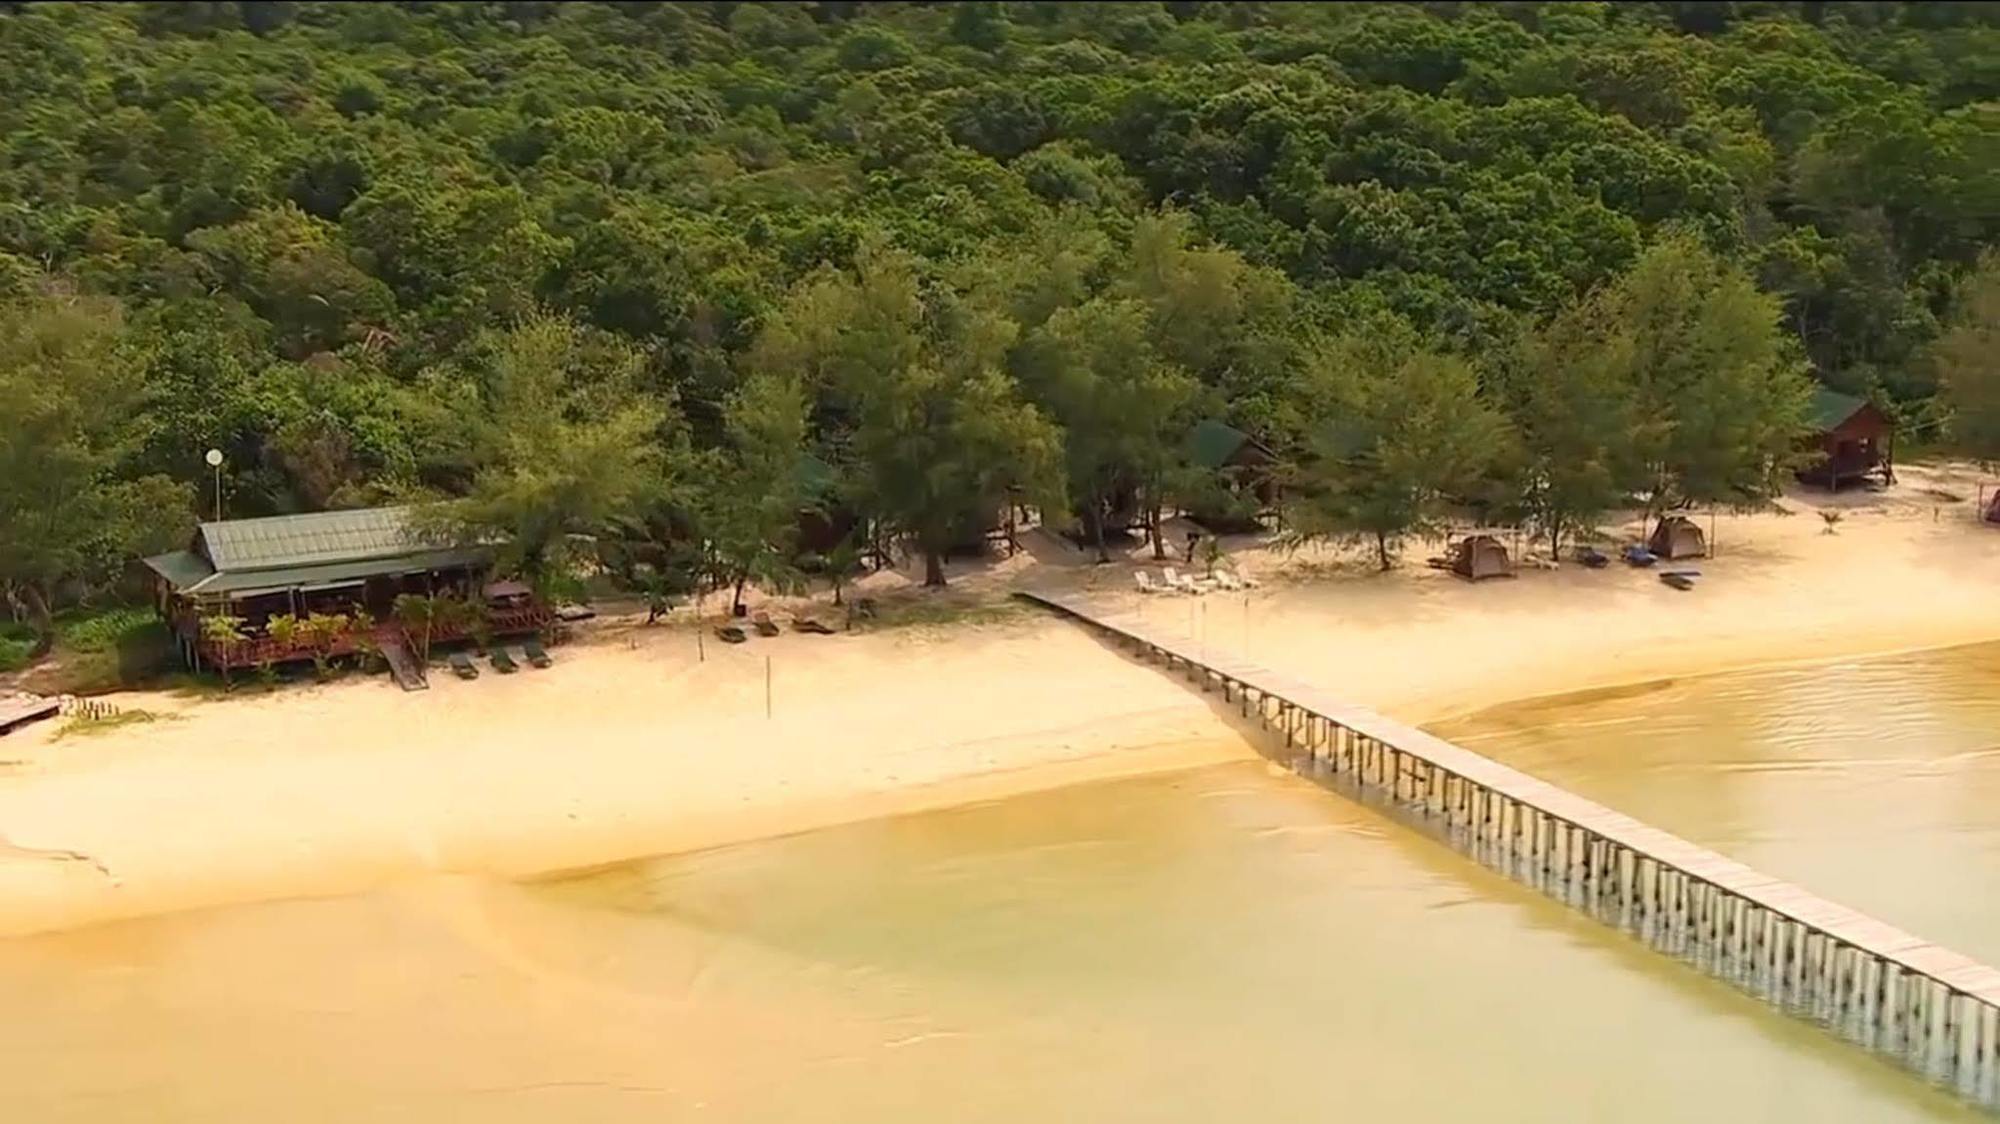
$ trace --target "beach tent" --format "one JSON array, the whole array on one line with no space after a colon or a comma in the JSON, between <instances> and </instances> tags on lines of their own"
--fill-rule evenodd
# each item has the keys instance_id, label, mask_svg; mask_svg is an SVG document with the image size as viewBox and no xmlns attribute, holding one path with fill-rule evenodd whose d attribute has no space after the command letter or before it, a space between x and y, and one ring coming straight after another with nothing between
<instances>
[{"instance_id":1,"label":"beach tent","mask_svg":"<svg viewBox=\"0 0 2000 1124\"><path fill-rule=\"evenodd\" d=\"M1454 550L1451 566L1454 573L1469 580L1510 576L1513 570L1510 558L1504 546L1490 535L1473 535L1458 543Z\"/></svg>"},{"instance_id":2,"label":"beach tent","mask_svg":"<svg viewBox=\"0 0 2000 1124\"><path fill-rule=\"evenodd\" d=\"M1706 556L1705 536L1694 522L1684 516L1669 516L1659 523L1648 541L1648 547L1657 557L1670 560L1682 558Z\"/></svg>"}]
</instances>

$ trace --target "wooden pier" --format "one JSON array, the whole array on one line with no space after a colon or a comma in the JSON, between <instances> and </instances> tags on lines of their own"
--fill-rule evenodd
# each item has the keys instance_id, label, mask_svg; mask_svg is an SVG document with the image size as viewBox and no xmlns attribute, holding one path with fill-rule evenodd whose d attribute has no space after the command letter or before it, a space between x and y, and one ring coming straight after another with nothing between
<instances>
[{"instance_id":1,"label":"wooden pier","mask_svg":"<svg viewBox=\"0 0 2000 1124\"><path fill-rule=\"evenodd\" d=\"M1291 768L1363 799L1385 803L1431 828L1455 848L1648 944L1928 1076L1987 1107L2000 1107L2000 971L1419 730L1335 699L1323 691L1256 665L1190 650L1178 641L1144 635L1132 624L1100 614L1082 597L1023 593L1022 597L1075 619L1222 695L1279 737Z\"/></svg>"}]
</instances>

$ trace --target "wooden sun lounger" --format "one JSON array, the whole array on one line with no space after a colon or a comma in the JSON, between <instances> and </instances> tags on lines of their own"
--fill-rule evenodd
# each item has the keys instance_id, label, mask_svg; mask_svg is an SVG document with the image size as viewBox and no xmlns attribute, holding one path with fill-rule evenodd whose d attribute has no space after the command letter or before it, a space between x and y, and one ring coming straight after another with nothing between
<instances>
[{"instance_id":1,"label":"wooden sun lounger","mask_svg":"<svg viewBox=\"0 0 2000 1124\"><path fill-rule=\"evenodd\" d=\"M733 624L717 625L714 631L718 638L728 643L739 644L746 642L748 638L747 633L739 626Z\"/></svg>"},{"instance_id":2,"label":"wooden sun lounger","mask_svg":"<svg viewBox=\"0 0 2000 1124\"><path fill-rule=\"evenodd\" d=\"M795 631L812 634L825 635L834 635L837 631L815 617L794 617L792 624Z\"/></svg>"},{"instance_id":3,"label":"wooden sun lounger","mask_svg":"<svg viewBox=\"0 0 2000 1124\"><path fill-rule=\"evenodd\" d=\"M511 674L519 670L519 666L504 646L496 646L489 655L489 659L493 667L498 671L504 674Z\"/></svg>"},{"instance_id":4,"label":"wooden sun lounger","mask_svg":"<svg viewBox=\"0 0 2000 1124\"><path fill-rule=\"evenodd\" d=\"M453 652L448 655L447 659L451 668L460 678L469 680L477 678L480 673L478 668L467 654L463 652Z\"/></svg>"},{"instance_id":5,"label":"wooden sun lounger","mask_svg":"<svg viewBox=\"0 0 2000 1124\"><path fill-rule=\"evenodd\" d=\"M528 662L537 668L549 668L552 664L552 659L546 650L538 640L531 639L523 642L522 647L524 656Z\"/></svg>"},{"instance_id":6,"label":"wooden sun lounger","mask_svg":"<svg viewBox=\"0 0 2000 1124\"><path fill-rule=\"evenodd\" d=\"M757 612L752 617L752 623L759 634L766 637L774 637L779 635L780 629L772 619L768 612Z\"/></svg>"}]
</instances>

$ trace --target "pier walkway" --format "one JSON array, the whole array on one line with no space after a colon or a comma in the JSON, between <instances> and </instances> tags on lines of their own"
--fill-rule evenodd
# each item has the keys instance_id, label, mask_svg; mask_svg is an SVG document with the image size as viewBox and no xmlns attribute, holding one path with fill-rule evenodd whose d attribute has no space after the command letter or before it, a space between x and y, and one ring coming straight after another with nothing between
<instances>
[{"instance_id":1,"label":"pier walkway","mask_svg":"<svg viewBox=\"0 0 2000 1124\"><path fill-rule=\"evenodd\" d=\"M1988 1107L2000 1107L2000 971L1441 739L1260 666L1189 648L1183 641L1147 635L1133 621L1101 612L1083 597L1022 592L1022 598L1064 614L1215 691L1279 736L1294 770L1366 799L1387 803L1433 828L1458 850L1763 999L1903 1063Z\"/></svg>"}]
</instances>

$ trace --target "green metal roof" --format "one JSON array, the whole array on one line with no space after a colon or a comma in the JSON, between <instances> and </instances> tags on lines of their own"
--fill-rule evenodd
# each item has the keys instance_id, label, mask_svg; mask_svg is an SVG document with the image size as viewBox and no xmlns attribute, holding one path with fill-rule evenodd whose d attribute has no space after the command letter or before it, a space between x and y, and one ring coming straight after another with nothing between
<instances>
[{"instance_id":1,"label":"green metal roof","mask_svg":"<svg viewBox=\"0 0 2000 1124\"><path fill-rule=\"evenodd\" d=\"M258 593L357 584L371 577L384 577L483 564L490 560L490 550L474 547L457 549L434 550L391 557L262 570L220 572L179 592L215 596L243 596Z\"/></svg>"},{"instance_id":2,"label":"green metal roof","mask_svg":"<svg viewBox=\"0 0 2000 1124\"><path fill-rule=\"evenodd\" d=\"M388 576L483 564L492 560L489 545L451 546L432 541L416 528L409 508L390 507L202 523L191 549L149 557L143 562L180 594L213 596L245 594L353 583L375 576Z\"/></svg>"},{"instance_id":3,"label":"green metal roof","mask_svg":"<svg viewBox=\"0 0 2000 1124\"><path fill-rule=\"evenodd\" d=\"M191 551L182 550L144 558L143 563L167 581L175 591L184 591L214 574L213 568L202 558Z\"/></svg>"},{"instance_id":4,"label":"green metal roof","mask_svg":"<svg viewBox=\"0 0 2000 1124\"><path fill-rule=\"evenodd\" d=\"M436 548L415 530L407 507L375 508L202 523L198 529L196 549L219 571L260 570L394 557Z\"/></svg>"},{"instance_id":5,"label":"green metal roof","mask_svg":"<svg viewBox=\"0 0 2000 1124\"><path fill-rule=\"evenodd\" d=\"M799 484L808 499L821 500L830 498L835 490L837 480L833 467L820 457L809 454L801 458L798 468Z\"/></svg>"},{"instance_id":6,"label":"green metal roof","mask_svg":"<svg viewBox=\"0 0 2000 1124\"><path fill-rule=\"evenodd\" d=\"M1869 404L1866 400L1822 387L1814 390L1810 408L1810 416L1816 428L1821 431L1827 431L1837 428Z\"/></svg>"},{"instance_id":7,"label":"green metal roof","mask_svg":"<svg viewBox=\"0 0 2000 1124\"><path fill-rule=\"evenodd\" d=\"M1217 419L1204 419L1192 428L1184 443L1184 451L1191 462L1206 468L1217 469L1227 464L1247 444L1254 444L1253 439L1247 434Z\"/></svg>"}]
</instances>

